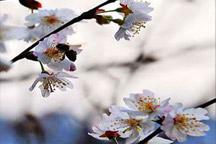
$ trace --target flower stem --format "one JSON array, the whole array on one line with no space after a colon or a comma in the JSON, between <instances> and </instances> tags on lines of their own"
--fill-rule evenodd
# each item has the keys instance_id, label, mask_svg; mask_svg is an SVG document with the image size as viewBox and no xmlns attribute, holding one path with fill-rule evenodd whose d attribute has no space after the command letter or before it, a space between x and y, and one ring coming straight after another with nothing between
<instances>
[{"instance_id":1,"label":"flower stem","mask_svg":"<svg viewBox=\"0 0 216 144\"><path fill-rule=\"evenodd\" d=\"M116 138L114 138L112 139L115 144L119 144Z\"/></svg>"},{"instance_id":2,"label":"flower stem","mask_svg":"<svg viewBox=\"0 0 216 144\"><path fill-rule=\"evenodd\" d=\"M41 68L42 72L46 72L45 71L43 64L39 61Z\"/></svg>"},{"instance_id":3,"label":"flower stem","mask_svg":"<svg viewBox=\"0 0 216 144\"><path fill-rule=\"evenodd\" d=\"M110 10L99 12L98 14L106 13L111 12L116 12L117 9L113 9L115 10Z\"/></svg>"}]
</instances>

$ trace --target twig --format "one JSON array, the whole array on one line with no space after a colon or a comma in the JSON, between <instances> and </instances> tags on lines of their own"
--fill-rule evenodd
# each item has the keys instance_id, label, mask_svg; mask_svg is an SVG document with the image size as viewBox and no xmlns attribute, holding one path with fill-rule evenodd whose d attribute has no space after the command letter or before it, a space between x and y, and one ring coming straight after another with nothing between
<instances>
[{"instance_id":1,"label":"twig","mask_svg":"<svg viewBox=\"0 0 216 144\"><path fill-rule=\"evenodd\" d=\"M158 135L158 134L162 132L161 128L160 127L157 129L148 136L143 140L138 143L139 144L145 144L154 137ZM202 107L200 108L205 108L215 103L216 103L216 98L215 98L211 100L202 104L199 105L195 108Z\"/></svg>"},{"instance_id":2,"label":"twig","mask_svg":"<svg viewBox=\"0 0 216 144\"><path fill-rule=\"evenodd\" d=\"M107 0L107 1L87 11L82 13L80 16L76 17L70 21L61 26L48 34L43 37L37 41L27 48L22 52L12 59L11 62L13 63L25 57L28 52L32 49L39 44L39 42L43 40L47 37L60 31L71 25L81 21L85 19L90 19L94 18L95 15L97 10L98 9L102 7L111 3L115 2L117 0Z\"/></svg>"}]
</instances>

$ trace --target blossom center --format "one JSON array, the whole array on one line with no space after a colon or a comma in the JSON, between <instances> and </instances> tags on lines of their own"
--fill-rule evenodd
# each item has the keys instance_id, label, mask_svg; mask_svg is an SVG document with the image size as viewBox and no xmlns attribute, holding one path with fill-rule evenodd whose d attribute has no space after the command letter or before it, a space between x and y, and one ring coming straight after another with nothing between
<instances>
[{"instance_id":1,"label":"blossom center","mask_svg":"<svg viewBox=\"0 0 216 144\"><path fill-rule=\"evenodd\" d=\"M60 22L60 21L55 15L51 15L49 16L45 16L44 18L44 22L49 25L53 25Z\"/></svg>"},{"instance_id":2,"label":"blossom center","mask_svg":"<svg viewBox=\"0 0 216 144\"><path fill-rule=\"evenodd\" d=\"M42 85L44 89L50 92L54 92L56 87L59 88L64 88L67 84L67 82L65 82L57 78L50 76L51 77L47 77L43 79L43 81Z\"/></svg>"},{"instance_id":3,"label":"blossom center","mask_svg":"<svg viewBox=\"0 0 216 144\"><path fill-rule=\"evenodd\" d=\"M128 119L127 121L126 119L126 123L131 127L134 127L135 128L140 126L140 120L134 119Z\"/></svg>"},{"instance_id":4,"label":"blossom center","mask_svg":"<svg viewBox=\"0 0 216 144\"><path fill-rule=\"evenodd\" d=\"M139 110L144 112L151 113L155 111L156 111L157 107L159 107L158 101L154 98L149 97L146 97L142 99L141 97L138 101L138 108Z\"/></svg>"},{"instance_id":5,"label":"blossom center","mask_svg":"<svg viewBox=\"0 0 216 144\"><path fill-rule=\"evenodd\" d=\"M201 124L195 117L192 116L194 115L189 116L188 114L178 114L174 119L174 123L177 129L181 130L187 133L191 131L196 131L198 127L199 128Z\"/></svg>"},{"instance_id":6,"label":"blossom center","mask_svg":"<svg viewBox=\"0 0 216 144\"><path fill-rule=\"evenodd\" d=\"M54 59L55 61L62 60L64 56L64 53L60 51L56 48L54 47L50 47L52 48L47 48L45 52L44 52L46 56L48 56L50 58Z\"/></svg>"},{"instance_id":7,"label":"blossom center","mask_svg":"<svg viewBox=\"0 0 216 144\"><path fill-rule=\"evenodd\" d=\"M187 119L189 118L184 115L177 115L174 119L174 123L178 125L186 125L189 119Z\"/></svg>"}]
</instances>

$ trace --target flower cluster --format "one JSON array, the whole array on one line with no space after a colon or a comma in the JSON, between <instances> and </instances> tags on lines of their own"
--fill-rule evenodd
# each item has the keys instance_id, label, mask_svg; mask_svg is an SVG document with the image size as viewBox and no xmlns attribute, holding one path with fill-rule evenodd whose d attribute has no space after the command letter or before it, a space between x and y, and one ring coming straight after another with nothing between
<instances>
[{"instance_id":1,"label":"flower cluster","mask_svg":"<svg viewBox=\"0 0 216 144\"><path fill-rule=\"evenodd\" d=\"M78 54L81 52L81 48L80 50L81 45L71 45L66 42L66 37L63 35L59 33L49 36L51 37L46 38L37 45L34 51L30 52L27 57L29 59L39 61L42 71L38 78L37 78L33 84L30 89L32 91L35 86L38 82L39 82L43 83L40 85L41 92L43 97L46 97L50 95L50 93L54 92L55 88L59 88L61 90L65 90L66 87L72 88L72 83L65 78L77 78L75 77L66 72L72 72L76 70L76 67L74 63ZM44 69L44 65L45 65L51 70L53 70L51 72Z\"/></svg>"},{"instance_id":2,"label":"flower cluster","mask_svg":"<svg viewBox=\"0 0 216 144\"><path fill-rule=\"evenodd\" d=\"M139 0L120 0L120 7L116 8L117 9L107 11L102 9L98 10L98 14L101 14L96 16L96 19L99 24L107 24L111 22L117 23L120 26L118 31L116 32L115 37L116 40L119 40L123 38L126 40L130 40L130 37L134 36L134 35L139 33L140 29L145 27L146 22L150 21L151 20L151 16L149 14L152 10L153 12L153 8L149 7L150 3L141 1ZM117 12L124 16L123 17L122 19L115 19L111 16L100 15L107 12Z\"/></svg>"},{"instance_id":3,"label":"flower cluster","mask_svg":"<svg viewBox=\"0 0 216 144\"><path fill-rule=\"evenodd\" d=\"M68 76L68 72L72 72L76 70L76 67L74 63L77 58L77 56L81 51L81 45L77 44L73 45L67 43L67 36L75 33L73 27L67 23L71 21L77 16L73 10L69 9L52 9L50 10L42 9L42 4L35 0L19 0L20 4L30 9L31 9L31 14L27 15L25 19L26 21L25 27L22 27L22 32L17 32L13 35L20 34L24 34L18 39L22 39L27 42L32 41L38 41L31 47L35 50L24 52L21 57L29 60L38 61L40 64L42 72L39 75L30 89L32 91L39 81L41 83L40 87L42 96L46 97L50 95L56 88L63 89L61 88L72 84L65 83L65 78L63 81L62 76L68 78L76 78L73 76ZM137 0L120 0L120 5L112 10L105 10L100 7L96 7L92 14L90 14L85 18L80 19L78 22L84 19L88 19L95 18L98 24L108 24L111 22L118 24L119 28L115 35L116 40L120 40L122 38L128 40L135 34L139 33L140 29L145 26L145 23L151 20L151 16L148 14L154 9L150 7L150 3ZM10 38L4 31L8 28L4 26L0 33L0 47L2 47L2 40L3 36ZM110 12L115 12L120 14L123 18L114 18L110 15L103 15ZM7 67L5 62L1 61L1 71L5 71L10 67ZM44 66L46 66L50 70L45 70ZM1 21L4 20L0 18L0 25L2 26ZM3 50L4 47L0 49L0 51Z\"/></svg>"},{"instance_id":4,"label":"flower cluster","mask_svg":"<svg viewBox=\"0 0 216 144\"><path fill-rule=\"evenodd\" d=\"M132 144L137 143L142 140L146 137L158 127L161 125L161 129L165 132L166 136L173 141L177 140L177 141L181 142L185 141L187 136L201 136L205 135L205 131L209 131L209 127L201 121L204 120L208 120L209 118L206 114L208 113L205 109L201 108L183 108L182 104L178 103L172 106L169 102L170 98L160 102L160 99L155 97L154 93L148 90L145 90L141 93L131 94L129 98L124 98L124 101L128 108L115 106L111 106L109 109L110 115L104 114L102 119L99 124L93 127L93 133L88 134L100 140L114 140L116 141L121 138L126 140L126 144ZM171 143L170 141L166 143Z\"/></svg>"}]
</instances>

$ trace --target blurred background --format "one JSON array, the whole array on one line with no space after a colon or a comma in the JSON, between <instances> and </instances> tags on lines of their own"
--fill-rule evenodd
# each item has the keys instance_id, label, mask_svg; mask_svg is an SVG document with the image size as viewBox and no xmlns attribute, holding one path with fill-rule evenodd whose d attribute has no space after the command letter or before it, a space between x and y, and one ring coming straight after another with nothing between
<instances>
[{"instance_id":1,"label":"blurred background","mask_svg":"<svg viewBox=\"0 0 216 144\"><path fill-rule=\"evenodd\" d=\"M57 91L47 98L42 97L38 88L31 92L28 89L40 71L39 65L32 61L22 60L15 63L9 72L0 74L0 144L73 144L88 144L103 143L88 136L87 132L91 130L91 126L99 120L102 113L112 104L116 104L124 106L122 98L127 96L131 93L140 92L144 89L148 89L154 92L162 99L171 97L171 103L180 102L184 103L187 107L192 107L209 100L215 97L215 0L150 0L155 10L151 13L153 19L141 32L129 41L122 40L117 42L113 37L118 28L115 24L100 26L93 20L75 25L76 34L69 37L69 42L73 44L81 43L83 50L76 61L77 69L73 74L80 78L73 81L74 89L63 92ZM25 16L30 14L30 10L20 5L17 0L0 1L0 14L9 14L7 24L14 26L24 26L25 22ZM89 1L83 0L66 0L62 1L58 0L40 0L44 9L67 8L75 10L78 14L91 8L104 1L101 0L93 0ZM31 44L18 40L14 40L5 42L7 53L0 53L1 58L9 60ZM207 136L196 140L192 139L186 142L192 144L212 144L215 132L215 104L207 108L213 121L210 121L212 129Z\"/></svg>"}]
</instances>

